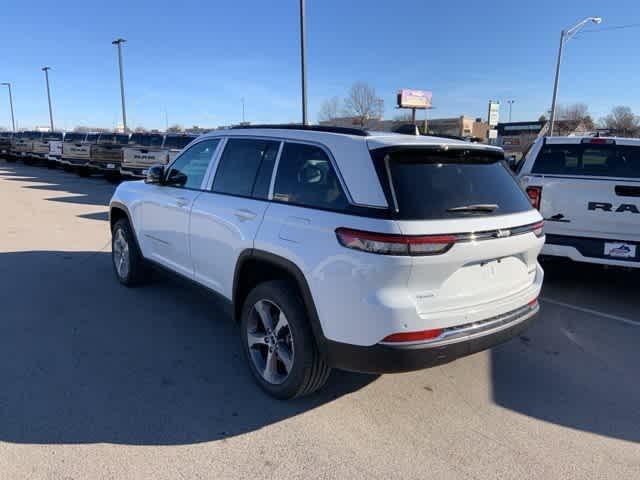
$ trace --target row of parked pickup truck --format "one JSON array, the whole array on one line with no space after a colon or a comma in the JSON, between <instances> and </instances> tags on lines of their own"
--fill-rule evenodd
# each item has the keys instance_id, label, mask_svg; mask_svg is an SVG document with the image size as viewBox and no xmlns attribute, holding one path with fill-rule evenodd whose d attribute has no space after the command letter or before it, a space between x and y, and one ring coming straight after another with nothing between
<instances>
[{"instance_id":1,"label":"row of parked pickup truck","mask_svg":"<svg viewBox=\"0 0 640 480\"><path fill-rule=\"evenodd\" d=\"M21 159L26 163L46 162L48 166L53 167L60 164L69 170L74 170L81 176L87 176L93 172L103 173L109 180L117 180L121 177L144 178L149 167L156 164L167 164L176 157L179 152L196 137L195 135L175 133L164 134L160 133L141 133L125 134L121 133L47 132L26 131L22 132L0 132L0 154L9 161Z\"/></svg>"}]
</instances>

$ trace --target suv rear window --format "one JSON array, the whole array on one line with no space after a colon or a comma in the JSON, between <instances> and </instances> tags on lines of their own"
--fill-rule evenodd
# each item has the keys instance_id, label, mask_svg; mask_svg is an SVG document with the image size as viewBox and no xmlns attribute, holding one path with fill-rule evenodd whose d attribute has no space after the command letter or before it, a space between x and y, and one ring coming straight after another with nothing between
<instances>
[{"instance_id":1,"label":"suv rear window","mask_svg":"<svg viewBox=\"0 0 640 480\"><path fill-rule=\"evenodd\" d=\"M382 184L389 198L389 204L397 207L393 217L402 220L416 220L461 218L473 215L494 216L528 211L532 208L529 200L517 183L504 161L502 153L470 149L452 149L445 151L412 148L410 149L386 149L374 150L372 154ZM469 207L467 211L462 208Z\"/></svg>"},{"instance_id":2,"label":"suv rear window","mask_svg":"<svg viewBox=\"0 0 640 480\"><path fill-rule=\"evenodd\" d=\"M601 145L595 144L548 144L543 146L534 163L531 173L555 175L592 176L627 178L640 178L640 147L605 144Z\"/></svg>"}]
</instances>

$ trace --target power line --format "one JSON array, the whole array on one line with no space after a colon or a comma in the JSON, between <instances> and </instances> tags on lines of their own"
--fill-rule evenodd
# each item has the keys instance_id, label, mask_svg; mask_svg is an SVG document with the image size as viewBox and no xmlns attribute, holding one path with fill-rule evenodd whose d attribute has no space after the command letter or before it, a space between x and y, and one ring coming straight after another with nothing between
<instances>
[{"instance_id":1,"label":"power line","mask_svg":"<svg viewBox=\"0 0 640 480\"><path fill-rule=\"evenodd\" d=\"M585 30L583 30L576 35L578 35L586 33L597 33L605 31L618 30L632 28L638 28L640 27L640 23L636 23L634 24L623 25L615 26L605 27L597 29Z\"/></svg>"}]
</instances>

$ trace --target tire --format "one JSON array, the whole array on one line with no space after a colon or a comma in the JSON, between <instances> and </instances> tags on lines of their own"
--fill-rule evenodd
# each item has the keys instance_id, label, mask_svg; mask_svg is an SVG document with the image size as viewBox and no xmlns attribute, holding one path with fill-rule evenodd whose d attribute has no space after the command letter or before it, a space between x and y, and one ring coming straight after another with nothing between
<instances>
[{"instance_id":1,"label":"tire","mask_svg":"<svg viewBox=\"0 0 640 480\"><path fill-rule=\"evenodd\" d=\"M115 223L112 233L112 263L115 274L119 282L128 287L138 286L144 283L148 280L149 274L148 266L144 260L136 242L132 229L127 219L120 219Z\"/></svg>"},{"instance_id":2,"label":"tire","mask_svg":"<svg viewBox=\"0 0 640 480\"><path fill-rule=\"evenodd\" d=\"M252 374L262 389L272 396L281 399L289 399L310 394L322 387L328 379L331 369L321 355L316 346L306 310L294 284L290 282L277 280L261 283L251 291L244 302L240 324L242 349ZM268 369L269 357L273 362ZM271 328L264 327L270 322Z\"/></svg>"},{"instance_id":3,"label":"tire","mask_svg":"<svg viewBox=\"0 0 640 480\"><path fill-rule=\"evenodd\" d=\"M82 167L77 167L76 173L81 177L89 177L91 172L89 168L85 166L80 166Z\"/></svg>"}]
</instances>

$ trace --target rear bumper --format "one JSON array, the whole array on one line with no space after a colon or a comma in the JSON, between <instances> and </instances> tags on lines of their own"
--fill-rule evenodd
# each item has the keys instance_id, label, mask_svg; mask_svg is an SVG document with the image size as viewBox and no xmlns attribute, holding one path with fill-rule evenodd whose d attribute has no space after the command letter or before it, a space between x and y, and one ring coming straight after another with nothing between
<instances>
[{"instance_id":1,"label":"rear bumper","mask_svg":"<svg viewBox=\"0 0 640 480\"><path fill-rule=\"evenodd\" d=\"M120 173L120 161L108 162L99 162L91 161L89 163L89 167L96 171L107 173L111 173L118 174Z\"/></svg>"},{"instance_id":2,"label":"rear bumper","mask_svg":"<svg viewBox=\"0 0 640 480\"><path fill-rule=\"evenodd\" d=\"M124 176L135 178L145 178L146 172L149 167L136 167L120 166L120 174Z\"/></svg>"},{"instance_id":3,"label":"rear bumper","mask_svg":"<svg viewBox=\"0 0 640 480\"><path fill-rule=\"evenodd\" d=\"M327 341L327 352L329 363L334 368L365 373L399 373L427 368L443 364L499 345L520 334L530 326L539 310L539 304L531 307L527 306L494 319L489 319L484 322L488 328L481 327L474 332L475 324L468 326L471 332L453 339L405 345L377 344L373 346L365 347L331 341Z\"/></svg>"},{"instance_id":4,"label":"rear bumper","mask_svg":"<svg viewBox=\"0 0 640 480\"><path fill-rule=\"evenodd\" d=\"M542 251L542 255L554 256L568 258L574 261L579 262L634 268L640 268L640 242L615 239L607 239L569 236L550 234L546 234L546 243ZM636 246L636 254L635 258L623 259L606 256L604 254L604 246L605 242L617 242L619 241Z\"/></svg>"},{"instance_id":5,"label":"rear bumper","mask_svg":"<svg viewBox=\"0 0 640 480\"><path fill-rule=\"evenodd\" d=\"M87 159L82 159L74 158L65 157L61 158L60 163L61 163L72 166L81 167L88 166L89 164L89 160Z\"/></svg>"}]
</instances>

